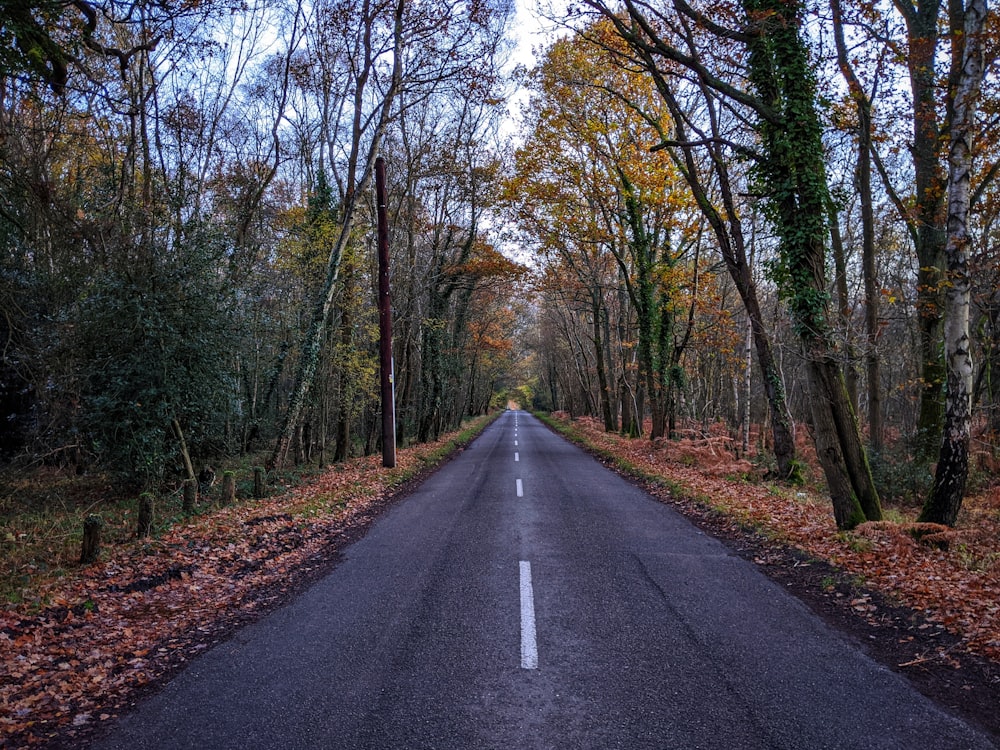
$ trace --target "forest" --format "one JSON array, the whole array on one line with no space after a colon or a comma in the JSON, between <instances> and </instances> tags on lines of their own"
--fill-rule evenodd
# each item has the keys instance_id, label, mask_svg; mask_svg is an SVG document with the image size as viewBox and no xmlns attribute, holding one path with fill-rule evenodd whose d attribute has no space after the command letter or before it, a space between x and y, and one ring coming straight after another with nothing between
<instances>
[{"instance_id":1,"label":"forest","mask_svg":"<svg viewBox=\"0 0 1000 750\"><path fill-rule=\"evenodd\" d=\"M509 404L599 418L605 430L653 441L720 435L779 481L799 482L806 467L795 435L808 432L838 527L880 519L885 500L922 505L921 520L954 525L969 485L994 469L1000 438L1000 298L995 239L998 214L996 23L983 0L665 2L585 0L558 10L540 8L552 37L530 69L513 64L515 6L505 0L290 0L286 2L4 2L0 4L0 400L4 472L107 473L135 492L172 486L208 467L250 455L270 468L336 462L380 449L374 162L380 156L387 166L398 444L432 441L470 417ZM517 91L527 92L519 112L508 103Z\"/></svg>"},{"instance_id":2,"label":"forest","mask_svg":"<svg viewBox=\"0 0 1000 750\"><path fill-rule=\"evenodd\" d=\"M378 321L375 305L374 160L381 154L389 172L398 442L429 441L491 405L512 360L515 317L506 291L527 269L500 254L485 226L503 169L495 138L506 84L502 71L510 8L502 4L325 3L41 4L25 12L21 3L4 3L5 71L0 92L2 299L4 457L16 465L108 471L137 489L154 488L232 456L266 452L272 465L330 462L375 451L378 441Z\"/></svg>"}]
</instances>

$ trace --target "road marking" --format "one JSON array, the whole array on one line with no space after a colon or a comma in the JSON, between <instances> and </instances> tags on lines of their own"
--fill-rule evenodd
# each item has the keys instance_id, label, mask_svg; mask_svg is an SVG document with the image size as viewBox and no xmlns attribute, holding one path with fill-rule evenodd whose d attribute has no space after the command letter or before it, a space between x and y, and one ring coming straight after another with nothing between
<instances>
[{"instance_id":1,"label":"road marking","mask_svg":"<svg viewBox=\"0 0 1000 750\"><path fill-rule=\"evenodd\" d=\"M536 637L536 629L533 598L533 589L531 577L531 566L529 561L520 561L520 599L521 621L521 668L526 669L537 669L538 663L538 657Z\"/></svg>"},{"instance_id":2,"label":"road marking","mask_svg":"<svg viewBox=\"0 0 1000 750\"><path fill-rule=\"evenodd\" d=\"M516 440L515 439L514 444L515 447L518 446L518 441Z\"/></svg>"},{"instance_id":3,"label":"road marking","mask_svg":"<svg viewBox=\"0 0 1000 750\"><path fill-rule=\"evenodd\" d=\"M519 453L517 452L514 453L514 458L515 462L519 462Z\"/></svg>"},{"instance_id":4,"label":"road marking","mask_svg":"<svg viewBox=\"0 0 1000 750\"><path fill-rule=\"evenodd\" d=\"M523 497L523 489L522 480L518 478L516 481L516 487L517 497Z\"/></svg>"}]
</instances>

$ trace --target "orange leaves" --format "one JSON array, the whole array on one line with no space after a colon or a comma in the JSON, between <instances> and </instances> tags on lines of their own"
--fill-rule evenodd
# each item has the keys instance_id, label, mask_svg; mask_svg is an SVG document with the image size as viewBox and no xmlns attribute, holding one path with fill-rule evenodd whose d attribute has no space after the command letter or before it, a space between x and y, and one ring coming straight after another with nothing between
<instances>
[{"instance_id":1,"label":"orange leaves","mask_svg":"<svg viewBox=\"0 0 1000 750\"><path fill-rule=\"evenodd\" d=\"M454 277L466 277L477 283L488 282L500 282L509 283L519 280L528 272L526 267L509 259L488 243L477 240L474 245L471 257L463 263L447 267L447 273Z\"/></svg>"},{"instance_id":2,"label":"orange leaves","mask_svg":"<svg viewBox=\"0 0 1000 750\"><path fill-rule=\"evenodd\" d=\"M678 442L664 441L653 444L643 439L633 440L605 432L595 420L580 418L573 422L575 431L600 450L623 459L645 475L662 477L673 489L661 493L682 506L692 500L718 509L738 522L762 529L771 537L785 542L864 580L866 586L885 592L960 636L966 649L1000 661L1000 490L966 499L958 528L943 530L909 522L864 523L851 533L837 532L826 498L799 490L764 484L746 462L736 461L717 437L690 437ZM861 617L878 615L869 595L860 594L844 603ZM552 415L564 423L568 417ZM947 550L937 547L946 540Z\"/></svg>"},{"instance_id":3,"label":"orange leaves","mask_svg":"<svg viewBox=\"0 0 1000 750\"><path fill-rule=\"evenodd\" d=\"M73 745L87 729L113 717L135 689L154 680L201 652L233 626L252 618L286 596L298 580L329 558L333 545L370 521L393 488L431 461L442 443L399 450L396 470L381 470L379 456L356 459L332 468L311 482L270 500L234 505L180 524L156 540L111 549L107 559L54 582L35 601L48 601L44 609L21 605L0 612L0 746L28 747L42 744L57 736L63 745Z\"/></svg>"}]
</instances>

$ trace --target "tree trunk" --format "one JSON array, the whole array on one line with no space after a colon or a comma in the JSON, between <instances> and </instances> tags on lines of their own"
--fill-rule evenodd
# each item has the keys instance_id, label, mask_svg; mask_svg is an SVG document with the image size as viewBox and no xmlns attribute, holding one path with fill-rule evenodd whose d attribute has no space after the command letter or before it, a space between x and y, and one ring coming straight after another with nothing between
<instances>
[{"instance_id":1,"label":"tree trunk","mask_svg":"<svg viewBox=\"0 0 1000 750\"><path fill-rule=\"evenodd\" d=\"M852 407L857 413L859 402L859 387L857 370L855 366L856 354L852 340L850 298L848 289L846 257L839 225L839 217L831 200L830 217L831 246L834 263L838 315L843 335L845 357L843 366L845 383Z\"/></svg>"},{"instance_id":2,"label":"tree trunk","mask_svg":"<svg viewBox=\"0 0 1000 750\"><path fill-rule=\"evenodd\" d=\"M312 422L307 420L303 423L300 435L300 444L302 463L311 463L312 459L312 449L313 445L312 428Z\"/></svg>"},{"instance_id":3,"label":"tree trunk","mask_svg":"<svg viewBox=\"0 0 1000 750\"><path fill-rule=\"evenodd\" d=\"M182 492L183 500L182 510L185 514L189 514L194 511L197 499L198 482L195 478L184 479Z\"/></svg>"},{"instance_id":4,"label":"tree trunk","mask_svg":"<svg viewBox=\"0 0 1000 750\"><path fill-rule=\"evenodd\" d=\"M991 443L995 451L1000 441L1000 291L993 293L990 297L989 310L990 329L992 334L987 349L987 360L984 364L982 372L986 382L986 391L989 395L989 431Z\"/></svg>"},{"instance_id":5,"label":"tree trunk","mask_svg":"<svg viewBox=\"0 0 1000 750\"><path fill-rule=\"evenodd\" d=\"M881 293L876 272L875 224L871 180L871 138L870 107L859 103L859 158L856 172L858 189L861 199L862 229L862 269L865 294L865 335L866 339L865 358L868 404L869 443L875 453L881 452L883 443L883 425L881 383L881 368L879 348L880 328L880 309Z\"/></svg>"},{"instance_id":6,"label":"tree trunk","mask_svg":"<svg viewBox=\"0 0 1000 750\"><path fill-rule=\"evenodd\" d=\"M177 419L172 419L171 424L172 430L178 440L184 465L185 466L186 478L192 480L196 478L192 462L184 436L182 429Z\"/></svg>"},{"instance_id":7,"label":"tree trunk","mask_svg":"<svg viewBox=\"0 0 1000 750\"><path fill-rule=\"evenodd\" d=\"M622 380L620 396L621 410L621 427L622 433L632 438L639 437L640 428L636 414L636 408L632 390L629 386L626 375Z\"/></svg>"},{"instance_id":8,"label":"tree trunk","mask_svg":"<svg viewBox=\"0 0 1000 750\"><path fill-rule=\"evenodd\" d=\"M788 302L794 326L808 361L811 403L817 449L829 486L838 527L851 528L861 520L881 520L881 510L857 422L837 360L829 319L825 248L829 199L823 157L822 132L815 108L816 90L808 53L801 35L803 5L772 0L744 0L744 7L756 28L749 45L750 78L764 103L783 114L776 120L761 118L759 127L765 152L758 164L758 179L772 191L767 203L780 240L780 284Z\"/></svg>"},{"instance_id":9,"label":"tree trunk","mask_svg":"<svg viewBox=\"0 0 1000 750\"><path fill-rule=\"evenodd\" d=\"M856 415L853 408L841 368L833 354L833 347L827 343L820 345L810 358L812 408L815 421L819 412L828 413L830 422L836 428L832 436L837 440L841 457L836 465L828 463L823 467L830 486L837 522L840 528L851 528L859 521L854 508L861 510L861 520L881 520L882 512ZM848 490L842 478L836 476L840 473L846 475ZM826 416L819 421L826 424Z\"/></svg>"},{"instance_id":10,"label":"tree trunk","mask_svg":"<svg viewBox=\"0 0 1000 750\"><path fill-rule=\"evenodd\" d=\"M637 346L640 381L644 384L650 402L651 422L650 439L654 440L665 435L665 395L661 386L661 376L656 360L656 349L657 310L653 269L656 249L654 248L644 226L642 202L625 174L619 171L626 213L624 219L631 232L630 251L633 257L635 269L635 279L633 283L627 284L631 300L637 314L638 339ZM619 264L624 268L624 261L619 257ZM640 425L643 415L641 411L638 416Z\"/></svg>"},{"instance_id":11,"label":"tree trunk","mask_svg":"<svg viewBox=\"0 0 1000 750\"><path fill-rule=\"evenodd\" d=\"M933 490L918 520L954 525L962 504L967 480L971 419L973 370L969 332L969 314L971 281L969 273L970 239L968 232L968 221L975 115L984 68L982 32L987 12L985 0L970 0L964 19L963 49L960 56L960 67L952 91L954 106L949 157L947 265L947 285L945 311L945 343L947 367L947 398L944 429Z\"/></svg>"},{"instance_id":12,"label":"tree trunk","mask_svg":"<svg viewBox=\"0 0 1000 750\"><path fill-rule=\"evenodd\" d=\"M427 318L424 324L421 351L421 373L422 389L421 408L419 418L418 439L422 444L437 439L439 433L440 417L444 393L444 351L444 327L447 321L447 302L441 290L434 286L429 293L430 298Z\"/></svg>"},{"instance_id":13,"label":"tree trunk","mask_svg":"<svg viewBox=\"0 0 1000 750\"><path fill-rule=\"evenodd\" d=\"M748 318L746 331L745 354L744 395L740 417L741 423L742 448L744 456L749 455L750 445L751 412L752 376L753 330L752 325ZM739 399L734 399L738 405Z\"/></svg>"},{"instance_id":14,"label":"tree trunk","mask_svg":"<svg viewBox=\"0 0 1000 750\"><path fill-rule=\"evenodd\" d=\"M865 295L865 325L866 345L865 356L868 402L869 441L873 451L880 452L882 447L882 419L880 362L878 349L880 292L876 277L875 258L875 228L871 179L873 146L872 139L871 103L852 67L844 36L840 0L831 0L834 32L838 63L854 101L858 119L858 158L855 177L861 207L862 227L862 267Z\"/></svg>"},{"instance_id":15,"label":"tree trunk","mask_svg":"<svg viewBox=\"0 0 1000 750\"><path fill-rule=\"evenodd\" d=\"M555 363L550 360L549 367L549 375L548 379L550 394L552 409L555 411L559 410L559 397L560 393L558 383L558 372ZM525 408L528 405L520 405Z\"/></svg>"},{"instance_id":16,"label":"tree trunk","mask_svg":"<svg viewBox=\"0 0 1000 750\"><path fill-rule=\"evenodd\" d=\"M617 428L616 421L612 413L610 387L609 387L604 356L605 352L602 331L602 304L599 290L592 290L592 309L595 352L600 404L605 432L615 432Z\"/></svg>"},{"instance_id":17,"label":"tree trunk","mask_svg":"<svg viewBox=\"0 0 1000 750\"><path fill-rule=\"evenodd\" d=\"M602 318L605 368L610 368L609 374L609 385L608 390L613 429L617 432L619 421L618 389L616 374L613 366L614 358L611 345L610 317L606 302L602 307Z\"/></svg>"},{"instance_id":18,"label":"tree trunk","mask_svg":"<svg viewBox=\"0 0 1000 750\"><path fill-rule=\"evenodd\" d=\"M154 497L152 493L148 492L144 492L139 496L137 519L137 537L142 538L148 537L150 533L152 525L154 512Z\"/></svg>"},{"instance_id":19,"label":"tree trunk","mask_svg":"<svg viewBox=\"0 0 1000 750\"><path fill-rule=\"evenodd\" d=\"M333 459L335 463L343 462L350 456L352 437L351 432L354 373L350 372L349 353L353 351L354 314L356 283L356 251L352 246L345 255L342 265L342 294L340 330L340 347L346 361L339 366L340 384L340 405L335 432L335 451Z\"/></svg>"},{"instance_id":20,"label":"tree trunk","mask_svg":"<svg viewBox=\"0 0 1000 750\"><path fill-rule=\"evenodd\" d=\"M941 350L943 335L943 318L935 296L928 291L917 294L918 339L921 362L921 372L919 384L919 398L915 451L918 462L925 465L933 460L942 433L944 418L944 392L946 377L946 369ZM922 266L918 273L918 289L932 287L939 290L942 285L943 274L937 266Z\"/></svg>"},{"instance_id":21,"label":"tree trunk","mask_svg":"<svg viewBox=\"0 0 1000 750\"><path fill-rule=\"evenodd\" d=\"M658 296L656 327L656 363L655 368L656 386L658 390L663 423L660 427L660 435L673 439L676 435L675 367L679 367L680 352L674 352L674 336L675 318L668 290L662 290ZM692 294L692 299L697 297L696 292Z\"/></svg>"},{"instance_id":22,"label":"tree trunk","mask_svg":"<svg viewBox=\"0 0 1000 750\"><path fill-rule=\"evenodd\" d=\"M909 46L907 57L913 112L913 136L910 151L913 164L913 204L894 198L914 242L918 263L916 292L921 373L915 452L919 463L926 465L933 461L940 444L944 415L944 391L946 372L942 347L942 322L946 229L946 209L944 201L946 178L941 166L940 151L944 142L939 121L937 55L940 10L945 5L939 0L917 0L894 4L906 21Z\"/></svg>"},{"instance_id":23,"label":"tree trunk","mask_svg":"<svg viewBox=\"0 0 1000 750\"><path fill-rule=\"evenodd\" d=\"M843 378L836 364L810 358L809 369L813 436L818 458L825 475L837 525L841 529L852 528L866 520L866 514L855 491L847 465L847 457L844 453L835 416L836 410L830 407L831 403L850 403Z\"/></svg>"}]
</instances>

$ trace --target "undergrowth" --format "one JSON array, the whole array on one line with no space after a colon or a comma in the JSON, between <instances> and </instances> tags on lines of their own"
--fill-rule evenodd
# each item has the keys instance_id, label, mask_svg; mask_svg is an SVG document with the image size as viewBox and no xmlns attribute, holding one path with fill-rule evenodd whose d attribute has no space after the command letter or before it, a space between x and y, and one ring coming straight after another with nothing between
<instances>
[{"instance_id":1,"label":"undergrowth","mask_svg":"<svg viewBox=\"0 0 1000 750\"><path fill-rule=\"evenodd\" d=\"M45 466L30 472L0 472L0 604L19 604L33 597L32 591L79 568L84 519L94 513L102 518L101 547L112 548L136 543L138 494L125 491L104 474L73 475ZM471 442L500 412L466 421L459 430L432 444L401 449L419 454L419 460L387 471L387 488L400 487L421 472L440 463L457 450ZM217 512L221 481L216 483L200 496L193 513L184 513L180 481L165 485L156 496L151 537L153 541L179 524L189 523ZM352 471L356 460L324 467L309 463L267 475L266 497L273 499L328 472ZM253 468L263 463L264 454L243 456L216 468L220 479L224 470L233 470L237 477L237 502L253 503ZM347 506L349 498L328 497L298 509L297 514L307 518Z\"/></svg>"}]
</instances>

